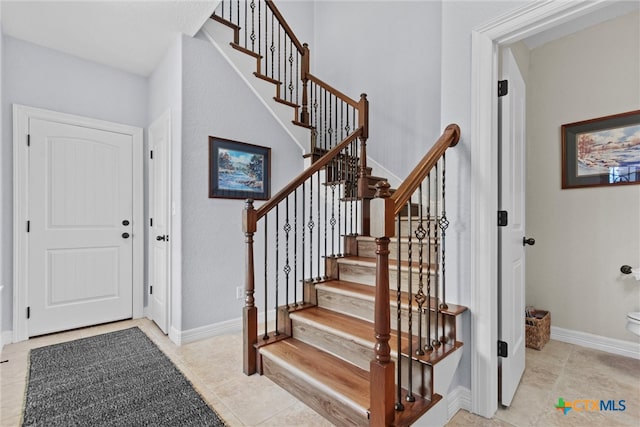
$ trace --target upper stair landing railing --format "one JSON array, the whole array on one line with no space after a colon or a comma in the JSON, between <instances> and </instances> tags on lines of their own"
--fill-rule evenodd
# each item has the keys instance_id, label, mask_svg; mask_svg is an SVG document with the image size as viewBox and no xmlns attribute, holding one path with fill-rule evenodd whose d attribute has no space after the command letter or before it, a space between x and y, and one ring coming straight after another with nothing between
<instances>
[{"instance_id":1,"label":"upper stair landing railing","mask_svg":"<svg viewBox=\"0 0 640 427\"><path fill-rule=\"evenodd\" d=\"M370 202L371 224L371 236L375 237L377 258L375 306L375 357L370 363L371 391L370 425L381 426L391 425L396 412L404 409L403 401L413 402L412 363L407 364L407 385L403 384L402 362L394 366L390 353L391 322L390 317L389 249L390 237L398 238L396 299L396 335L398 339L397 348L402 350L402 358L436 360L456 348L455 325L451 325L451 314L457 314L465 309L453 305L449 306L446 301L445 264L445 236L449 222L446 215L446 184L445 153L447 149L456 145L460 135L460 128L454 124L447 127L441 136L421 161L392 195L387 182L378 182L376 198ZM402 284L400 266L403 262L408 270L406 289ZM406 255L402 254L400 248L401 237L407 247ZM418 284L412 283L413 272L417 272Z\"/></svg>"},{"instance_id":2,"label":"upper stair landing railing","mask_svg":"<svg viewBox=\"0 0 640 427\"><path fill-rule=\"evenodd\" d=\"M213 14L212 18L234 29L233 47L258 59L255 76L276 85L275 101L291 106L295 110L293 123L311 129L311 144L309 153L315 160L349 136L359 128L363 129L360 139L364 156L361 161L361 170L366 171L366 152L364 148L368 134L368 102L363 94L359 100L354 100L317 77L310 73L310 51L307 43L301 43L272 0L223 0Z\"/></svg>"}]
</instances>

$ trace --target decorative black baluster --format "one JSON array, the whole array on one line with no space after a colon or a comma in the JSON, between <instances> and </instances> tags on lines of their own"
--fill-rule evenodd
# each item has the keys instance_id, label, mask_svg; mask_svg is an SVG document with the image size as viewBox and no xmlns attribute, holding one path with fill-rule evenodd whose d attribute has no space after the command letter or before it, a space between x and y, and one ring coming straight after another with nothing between
<instances>
[{"instance_id":1,"label":"decorative black baluster","mask_svg":"<svg viewBox=\"0 0 640 427\"><path fill-rule=\"evenodd\" d=\"M298 244L298 223L297 219L298 215L298 206L297 199L298 189L294 190L294 306L296 306L298 301L297 297L298 277L297 258L298 250L297 252Z\"/></svg>"},{"instance_id":2,"label":"decorative black baluster","mask_svg":"<svg viewBox=\"0 0 640 427\"><path fill-rule=\"evenodd\" d=\"M317 272L316 281L319 282L322 280L321 269L321 232L321 199L320 194L321 189L320 172L319 170L316 174L317 174L317 196L318 201L317 206L317 224L318 228L317 235Z\"/></svg>"},{"instance_id":3,"label":"decorative black baluster","mask_svg":"<svg viewBox=\"0 0 640 427\"><path fill-rule=\"evenodd\" d=\"M255 0L251 0L250 6L251 10L251 32L250 36L251 44L251 51L255 52L255 43L256 39L255 26L255 9L256 7Z\"/></svg>"},{"instance_id":4,"label":"decorative black baluster","mask_svg":"<svg viewBox=\"0 0 640 427\"><path fill-rule=\"evenodd\" d=\"M331 165L332 176L331 177L331 200L332 208L331 206L332 211L330 220L331 230L331 252L332 250L331 256L334 257L336 256L335 247L335 228L336 224L335 207L335 198L336 180L335 182L336 167L335 160L332 160Z\"/></svg>"},{"instance_id":5,"label":"decorative black baluster","mask_svg":"<svg viewBox=\"0 0 640 427\"><path fill-rule=\"evenodd\" d=\"M289 100L292 101L293 99L293 82L294 78L293 65L294 61L293 52L293 43L291 39L290 41L289 58L290 72L289 87L288 85L289 91Z\"/></svg>"},{"instance_id":6,"label":"decorative black baluster","mask_svg":"<svg viewBox=\"0 0 640 427\"><path fill-rule=\"evenodd\" d=\"M324 255L326 259L328 252L328 247L327 232L328 228L327 224L328 212L328 203L329 203L327 198L328 194L328 183L326 182L328 177L328 170L325 166L325 174L324 197ZM322 277L325 281L328 278L326 270L326 261L325 262L324 273Z\"/></svg>"},{"instance_id":7,"label":"decorative black baluster","mask_svg":"<svg viewBox=\"0 0 640 427\"><path fill-rule=\"evenodd\" d=\"M262 31L261 33L262 27L262 23L261 16L262 18L261 11L261 6L262 2L258 0L258 15L257 19L258 25L257 41L258 49L257 53L261 56L262 44L261 46L262 35Z\"/></svg>"},{"instance_id":8,"label":"decorative black baluster","mask_svg":"<svg viewBox=\"0 0 640 427\"><path fill-rule=\"evenodd\" d=\"M275 17L273 13L271 13L271 44L269 50L270 48L271 56L271 73L270 77L273 78L275 77L275 67L274 63L275 59L275 49L276 51L274 36L275 31L274 29L274 25Z\"/></svg>"},{"instance_id":9,"label":"decorative black baluster","mask_svg":"<svg viewBox=\"0 0 640 427\"><path fill-rule=\"evenodd\" d=\"M302 242L301 240L302 254L301 260L302 268L302 302L304 305L305 299L305 290L306 276L305 271L306 267L305 256L306 251L305 242L306 233L305 220L306 216L305 215L306 193L305 188L305 182L302 183L302 213L301 217L302 225Z\"/></svg>"},{"instance_id":10,"label":"decorative black baluster","mask_svg":"<svg viewBox=\"0 0 640 427\"><path fill-rule=\"evenodd\" d=\"M435 276L435 287L434 291L435 305L434 309L435 317L435 321L434 334L432 342L433 347L436 348L441 345L438 335L439 331L439 293L439 256L438 223L439 206L438 197L439 180L438 165L437 161L433 169L435 184L434 182L435 198L434 202L435 206L435 211L433 220L434 236L434 240L435 270L434 268Z\"/></svg>"},{"instance_id":11,"label":"decorative black baluster","mask_svg":"<svg viewBox=\"0 0 640 427\"><path fill-rule=\"evenodd\" d=\"M331 102L333 95L329 93L329 114L328 118L329 122L329 128L327 129L329 142L328 148L327 146L325 146L325 150L330 150L333 146L333 139L332 137L333 133L333 129L331 121L332 117L333 117L332 112L332 102Z\"/></svg>"},{"instance_id":12,"label":"decorative black baluster","mask_svg":"<svg viewBox=\"0 0 640 427\"><path fill-rule=\"evenodd\" d=\"M269 338L268 333L268 321L267 316L268 308L267 310L268 304L268 252L267 248L268 236L268 215L265 215L264 230L264 332L263 339L266 340Z\"/></svg>"},{"instance_id":13,"label":"decorative black baluster","mask_svg":"<svg viewBox=\"0 0 640 427\"><path fill-rule=\"evenodd\" d=\"M275 289L275 330L274 334L275 336L279 335L278 322L279 291L279 279L280 275L279 266L279 235L280 231L279 226L279 203L275 209L275 214L276 218L275 223L276 234L275 239Z\"/></svg>"},{"instance_id":14,"label":"decorative black baluster","mask_svg":"<svg viewBox=\"0 0 640 427\"><path fill-rule=\"evenodd\" d=\"M313 230L315 225L313 219L313 177L310 177L309 182L310 182L309 199L309 219L307 225L309 229L309 263L310 269L309 267L310 273L309 278L313 280L313 269L314 265L313 260L313 248L314 244L313 239Z\"/></svg>"},{"instance_id":15,"label":"decorative black baluster","mask_svg":"<svg viewBox=\"0 0 640 427\"><path fill-rule=\"evenodd\" d=\"M449 222L446 215L446 202L445 204L446 188L445 182L446 180L446 158L443 152L442 161L442 215L439 223L441 230L441 259L442 281L442 302L439 307L444 310L448 309L448 306L446 302L446 290L445 259L446 252L445 249L445 237L446 231L449 225ZM444 328L442 338L445 343L447 339L444 334Z\"/></svg>"},{"instance_id":16,"label":"decorative black baluster","mask_svg":"<svg viewBox=\"0 0 640 427\"><path fill-rule=\"evenodd\" d=\"M424 228L423 223L422 190L422 184L419 185L419 225L415 232L415 235L418 240L418 276L419 284L418 291L415 297L418 307L419 318L418 331L418 347L416 350L416 354L423 355L424 351L422 347L422 316L424 312L424 305L425 301L428 301L428 294L426 297L423 290L424 288L423 263L423 241L427 232ZM427 307L426 321L429 326L429 310ZM411 218L411 207L409 210L409 218ZM429 276L427 276L427 283L429 280ZM411 219L408 223L411 224ZM428 284L427 286L427 293L428 291Z\"/></svg>"},{"instance_id":17,"label":"decorative black baluster","mask_svg":"<svg viewBox=\"0 0 640 427\"><path fill-rule=\"evenodd\" d=\"M413 271L411 219L411 197L407 203L409 227L407 246L408 278L407 284L408 300L408 349L407 354L409 355L408 376L408 387L406 399L409 402L414 402L415 398L412 391L413 385L413 366L411 356L413 353L413 335L412 312L412 287ZM401 242L401 235L400 224L398 227L398 245L400 248Z\"/></svg>"},{"instance_id":18,"label":"decorative black baluster","mask_svg":"<svg viewBox=\"0 0 640 427\"><path fill-rule=\"evenodd\" d=\"M285 264L284 269L286 284L285 295L286 293L286 301L287 309L289 306L289 293L290 277L291 270L289 254L289 234L291 230L291 227L289 219L289 196L287 196L285 201L286 211L285 224L283 228L285 232Z\"/></svg>"},{"instance_id":19,"label":"decorative black baluster","mask_svg":"<svg viewBox=\"0 0 640 427\"><path fill-rule=\"evenodd\" d=\"M427 337L425 346L425 350L430 351L434 349L431 343L431 276L432 266L431 257L432 253L431 242L431 231L432 227L431 218L431 172L427 176L427 197L426 201L427 209L427 243L428 247L427 258L427 290L426 299L427 305L426 309L427 315ZM422 206L423 200L421 190L420 195L421 206ZM421 211L421 222L422 220L422 208Z\"/></svg>"},{"instance_id":20,"label":"decorative black baluster","mask_svg":"<svg viewBox=\"0 0 640 427\"><path fill-rule=\"evenodd\" d=\"M396 260L397 270L397 277L396 284L397 290L396 294L397 298L397 303L396 307L397 311L396 316L397 326L396 324L397 336L397 364L396 369L397 373L396 384L396 396L395 411L404 411L404 406L402 402L402 347L401 306L401 260L400 239L401 227L400 216L396 216L397 228L397 256ZM409 366L411 366L411 358L409 358ZM411 337L409 335L409 341L411 341ZM412 379L409 375L409 381Z\"/></svg>"},{"instance_id":21,"label":"decorative black baluster","mask_svg":"<svg viewBox=\"0 0 640 427\"><path fill-rule=\"evenodd\" d=\"M247 5L245 1L244 8L244 41L243 39L244 44L244 48L247 48L248 32L248 20Z\"/></svg>"}]
</instances>

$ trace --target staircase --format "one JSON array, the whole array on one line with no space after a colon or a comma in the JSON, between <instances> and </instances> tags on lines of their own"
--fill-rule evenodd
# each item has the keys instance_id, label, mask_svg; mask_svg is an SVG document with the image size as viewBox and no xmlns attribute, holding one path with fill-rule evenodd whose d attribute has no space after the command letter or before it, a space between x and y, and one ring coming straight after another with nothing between
<instances>
[{"instance_id":1,"label":"staircase","mask_svg":"<svg viewBox=\"0 0 640 427\"><path fill-rule=\"evenodd\" d=\"M410 425L419 420L430 425L443 425L447 420L446 394L462 354L457 332L464 307L446 302L446 228L445 151L457 143L460 129L451 124L401 186L394 192L384 178L374 176L366 163L366 142L368 138L368 103L365 94L355 101L314 76L309 70L309 46L300 43L272 1L227 1L223 1L202 31L229 59L240 73L238 62L249 61L256 70L244 77L297 143L303 147L310 165L288 185L257 209L249 199L243 212L246 253L243 368L247 376L257 372L267 376L336 425Z\"/></svg>"}]
</instances>

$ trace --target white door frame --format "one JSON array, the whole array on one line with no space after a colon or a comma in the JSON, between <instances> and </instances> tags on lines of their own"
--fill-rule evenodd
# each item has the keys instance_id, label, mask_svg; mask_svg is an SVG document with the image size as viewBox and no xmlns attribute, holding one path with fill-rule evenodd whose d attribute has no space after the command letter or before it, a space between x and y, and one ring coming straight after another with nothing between
<instances>
[{"instance_id":1,"label":"white door frame","mask_svg":"<svg viewBox=\"0 0 640 427\"><path fill-rule=\"evenodd\" d=\"M166 188L167 196L167 204L165 207L167 214L167 233L170 237L167 247L168 252L167 267L167 288L166 293L167 315L167 330L171 332L172 320L172 251L173 246L172 217L172 184L173 180L172 169L172 155L173 153L171 111L167 110L151 123L148 128L148 140L149 150L152 150L151 144L153 143L149 130L156 124L163 121L166 122L168 133L167 144L165 152L166 157L165 164L167 171L168 181L167 179L168 188ZM148 195L149 217L152 217L151 207L153 185L151 185L153 174L153 166L150 161L148 169ZM153 242L156 236L149 232L148 241L149 252L147 276L149 281L153 276L151 254ZM148 301L149 317L153 320L154 316L152 303L150 293Z\"/></svg>"},{"instance_id":2,"label":"white door frame","mask_svg":"<svg viewBox=\"0 0 640 427\"><path fill-rule=\"evenodd\" d=\"M27 287L28 271L27 257L28 251L28 241L25 228L28 217L28 158L27 137L30 119L40 119L124 134L132 136L133 195L132 235L141 237L133 239L133 305L132 310L133 318L140 318L143 314L144 229L143 206L143 130L136 127L41 109L14 104L13 109L13 343L28 339L28 332L26 314L28 303Z\"/></svg>"},{"instance_id":3,"label":"white door frame","mask_svg":"<svg viewBox=\"0 0 640 427\"><path fill-rule=\"evenodd\" d=\"M498 58L499 48L564 23L584 14L592 12L607 6L608 0L579 0L568 2L549 1L533 2L506 14L472 31L471 134L471 307L472 318L471 345L471 411L490 419L497 411L498 397L497 314L498 310L497 287L498 245L497 234L498 178L498 126L497 80L499 75Z\"/></svg>"}]
</instances>

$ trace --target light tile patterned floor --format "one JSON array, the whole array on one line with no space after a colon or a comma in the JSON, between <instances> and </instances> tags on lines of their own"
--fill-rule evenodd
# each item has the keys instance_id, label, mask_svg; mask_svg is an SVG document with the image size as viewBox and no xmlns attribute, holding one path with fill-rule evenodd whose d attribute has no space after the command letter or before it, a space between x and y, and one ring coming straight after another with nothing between
<instances>
[{"instance_id":1,"label":"light tile patterned floor","mask_svg":"<svg viewBox=\"0 0 640 427\"><path fill-rule=\"evenodd\" d=\"M9 361L0 365L0 427L19 426L24 395L29 349L135 326L140 327L186 375L201 394L231 426L331 426L327 421L266 378L256 375L248 377L241 373L241 338L239 334L219 336L177 347L146 318L114 323L36 338L23 342L5 346L0 359ZM498 411L493 419L485 419L460 410L446 426L631 426L640 427L640 361L609 354L551 340L543 351L527 350L527 368L512 406ZM623 412L571 412L565 416L553 407L559 397L569 399L626 399L627 410Z\"/></svg>"}]
</instances>

